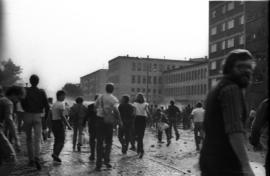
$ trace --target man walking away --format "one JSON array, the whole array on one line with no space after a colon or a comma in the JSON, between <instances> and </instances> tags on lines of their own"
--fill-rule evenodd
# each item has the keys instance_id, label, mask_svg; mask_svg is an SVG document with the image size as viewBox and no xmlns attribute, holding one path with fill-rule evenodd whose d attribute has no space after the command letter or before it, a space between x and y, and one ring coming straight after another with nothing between
<instances>
[{"instance_id":1,"label":"man walking away","mask_svg":"<svg viewBox=\"0 0 270 176\"><path fill-rule=\"evenodd\" d=\"M113 133L113 125L116 119L114 118L117 118L120 124L121 127L122 125L122 121L117 107L118 103L118 99L112 94L114 89L114 87L112 83L108 83L107 85L106 83L106 94L101 95L97 100L95 105L97 109L97 121L96 125L97 129L97 153L96 166L95 170L97 171L101 171L103 156L104 158L104 163L108 169L112 167L110 163L110 156L112 143ZM105 149L103 148L103 144L105 141Z\"/></svg>"},{"instance_id":2,"label":"man walking away","mask_svg":"<svg viewBox=\"0 0 270 176\"><path fill-rule=\"evenodd\" d=\"M83 99L82 97L78 97L77 99L76 97L76 104L73 105L70 110L70 116L73 126L73 150L74 152L75 148L77 144L77 149L80 153L82 144L83 126L83 124L87 114L87 109L83 104ZM77 136L78 138L78 144L77 141Z\"/></svg>"},{"instance_id":3,"label":"man walking away","mask_svg":"<svg viewBox=\"0 0 270 176\"><path fill-rule=\"evenodd\" d=\"M86 121L88 121L89 140L90 149L91 155L90 153L89 159L90 161L94 161L95 157L96 141L96 128L97 114L95 106L95 102L89 105L88 106L88 113L86 119ZM95 95L94 100L95 101L97 100L98 96L99 95Z\"/></svg>"},{"instance_id":4,"label":"man walking away","mask_svg":"<svg viewBox=\"0 0 270 176\"><path fill-rule=\"evenodd\" d=\"M204 117L205 110L204 109L202 106L202 102L201 104L200 102L196 104L196 108L193 109L191 113L191 120L193 121L194 125L194 135L195 139L196 149L198 151L200 150L200 146L198 145L202 142L204 135L204 134L202 126L203 121Z\"/></svg>"},{"instance_id":5,"label":"man walking away","mask_svg":"<svg viewBox=\"0 0 270 176\"><path fill-rule=\"evenodd\" d=\"M180 111L179 108L174 105L174 101L172 99L170 102L169 108L168 106L167 112L169 123L169 129L170 137L172 137L172 128L174 129L176 137L176 141L177 139L178 141L180 136L177 128L177 117L178 119L180 115Z\"/></svg>"},{"instance_id":6,"label":"man walking away","mask_svg":"<svg viewBox=\"0 0 270 176\"><path fill-rule=\"evenodd\" d=\"M130 104L129 103L129 97L128 95L124 95L121 100L121 103L118 108L123 122L123 126L121 127L119 127L121 132L122 132L122 135L119 135L119 141L121 142L122 146L122 153L125 155L128 149L128 146L131 141L133 129L132 130L134 123L135 116L134 107Z\"/></svg>"},{"instance_id":7,"label":"man walking away","mask_svg":"<svg viewBox=\"0 0 270 176\"><path fill-rule=\"evenodd\" d=\"M31 87L27 87L26 90L26 97L21 101L23 109L25 113L24 118L24 124L26 134L27 146L29 161L29 166L33 166L35 164L36 168L41 171L40 159L39 157L40 153L42 129L42 114L44 109L45 111L45 118L47 118L49 109L49 107L46 94L44 90L38 88L37 86L39 82L39 78L37 75L33 75L30 77L30 81ZM33 151L32 134L32 129L34 129L34 149Z\"/></svg>"},{"instance_id":8,"label":"man walking away","mask_svg":"<svg viewBox=\"0 0 270 176\"><path fill-rule=\"evenodd\" d=\"M209 93L206 100L205 117L203 124L205 132L205 137L201 151L199 160L202 176L214 175L223 176L233 175L254 176L253 172L250 165L247 153L244 125L247 118L247 113L244 96L244 91L248 86L250 84L252 75L254 68L254 61L253 57L249 51L242 49L237 49L230 52L225 61L222 78L215 88Z\"/></svg>"}]
</instances>

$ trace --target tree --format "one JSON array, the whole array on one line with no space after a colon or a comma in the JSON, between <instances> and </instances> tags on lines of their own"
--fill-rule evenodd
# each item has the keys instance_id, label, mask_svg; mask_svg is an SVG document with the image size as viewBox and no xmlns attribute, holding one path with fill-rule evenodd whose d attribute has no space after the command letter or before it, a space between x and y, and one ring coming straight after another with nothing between
<instances>
[{"instance_id":1,"label":"tree","mask_svg":"<svg viewBox=\"0 0 270 176\"><path fill-rule=\"evenodd\" d=\"M67 97L74 98L79 97L77 96L82 96L83 94L81 89L79 85L70 83L66 83L63 88L63 89L66 93Z\"/></svg>"},{"instance_id":2,"label":"tree","mask_svg":"<svg viewBox=\"0 0 270 176\"><path fill-rule=\"evenodd\" d=\"M11 59L6 60L8 61L4 61L0 62L0 67L1 65L0 72L0 85L4 86L2 87L7 87L12 85L13 84L17 81L21 79L19 76L21 74L22 70L23 69L19 66L15 65Z\"/></svg>"}]
</instances>

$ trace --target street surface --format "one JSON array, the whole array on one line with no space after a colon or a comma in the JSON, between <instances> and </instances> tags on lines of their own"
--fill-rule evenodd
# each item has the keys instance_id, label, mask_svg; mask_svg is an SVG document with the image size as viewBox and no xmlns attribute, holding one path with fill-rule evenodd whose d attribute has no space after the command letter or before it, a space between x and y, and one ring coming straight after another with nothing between
<instances>
[{"instance_id":1,"label":"street surface","mask_svg":"<svg viewBox=\"0 0 270 176\"><path fill-rule=\"evenodd\" d=\"M101 172L94 171L95 166L95 162L88 161L89 153L88 136L86 132L85 132L82 149L81 153L72 151L72 132L68 130L67 134L65 146L60 156L62 160L62 164L54 163L51 158L53 142L53 137L42 144L42 154L41 156L43 168L41 171L37 171L36 168L27 166L28 161L25 143L25 137L24 133L21 134L22 148L22 152L18 154L18 163L14 166L2 166L0 169L0 176L10 175L11 176L81 176L86 175L109 176L113 176L117 175L122 176L132 175L137 176L166 176L199 175L198 162L199 153L195 149L193 134L191 130L180 130L180 139L176 142L174 137L170 146L166 146L166 142L165 134L163 134L163 144L158 144L155 135L156 134L154 129L148 129L145 134L144 143L145 154L143 159L139 159L135 151L128 151L127 155L123 155L121 152L121 147L117 137L114 135L113 145L112 149L111 158L112 169L107 169L103 166ZM249 156L251 160L251 164L253 169L257 175L262 176L264 175L264 169L263 167L265 152L254 152L250 145L249 148Z\"/></svg>"}]
</instances>

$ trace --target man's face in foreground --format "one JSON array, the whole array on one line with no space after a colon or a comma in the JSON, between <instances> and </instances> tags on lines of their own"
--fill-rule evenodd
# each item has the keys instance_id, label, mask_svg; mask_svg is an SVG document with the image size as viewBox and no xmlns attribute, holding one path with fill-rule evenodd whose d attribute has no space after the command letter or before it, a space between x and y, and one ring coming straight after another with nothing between
<instances>
[{"instance_id":1,"label":"man's face in foreground","mask_svg":"<svg viewBox=\"0 0 270 176\"><path fill-rule=\"evenodd\" d=\"M246 60L244 61L236 61L234 65L234 67L232 71L232 75L235 79L240 87L243 88L247 88L249 84L250 84L252 80L252 76L254 69L254 61L252 60Z\"/></svg>"}]
</instances>

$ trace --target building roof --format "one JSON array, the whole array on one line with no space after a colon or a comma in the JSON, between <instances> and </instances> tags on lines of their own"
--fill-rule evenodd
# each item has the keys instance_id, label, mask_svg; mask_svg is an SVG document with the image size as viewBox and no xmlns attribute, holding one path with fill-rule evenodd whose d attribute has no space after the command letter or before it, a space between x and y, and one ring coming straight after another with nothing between
<instances>
[{"instance_id":1,"label":"building roof","mask_svg":"<svg viewBox=\"0 0 270 176\"><path fill-rule=\"evenodd\" d=\"M131 57L127 55L128 56L119 56L114 58L110 60L109 59L109 63L117 60L121 60L123 59L128 60L126 59L133 60L145 60L156 61L165 62L163 61L170 62L186 62L195 63L199 61L195 60L191 60L193 59L185 60L179 60L167 59L155 58L135 57Z\"/></svg>"},{"instance_id":2,"label":"building roof","mask_svg":"<svg viewBox=\"0 0 270 176\"><path fill-rule=\"evenodd\" d=\"M190 65L184 66L177 68L169 70L164 71L163 73L168 73L180 70L189 69L187 68L197 67L203 65L208 65L208 61L204 61L198 62L197 60L197 63Z\"/></svg>"},{"instance_id":3,"label":"building roof","mask_svg":"<svg viewBox=\"0 0 270 176\"><path fill-rule=\"evenodd\" d=\"M108 71L108 69L99 69L86 75L80 77L81 79L89 76L97 73L103 71Z\"/></svg>"}]
</instances>

